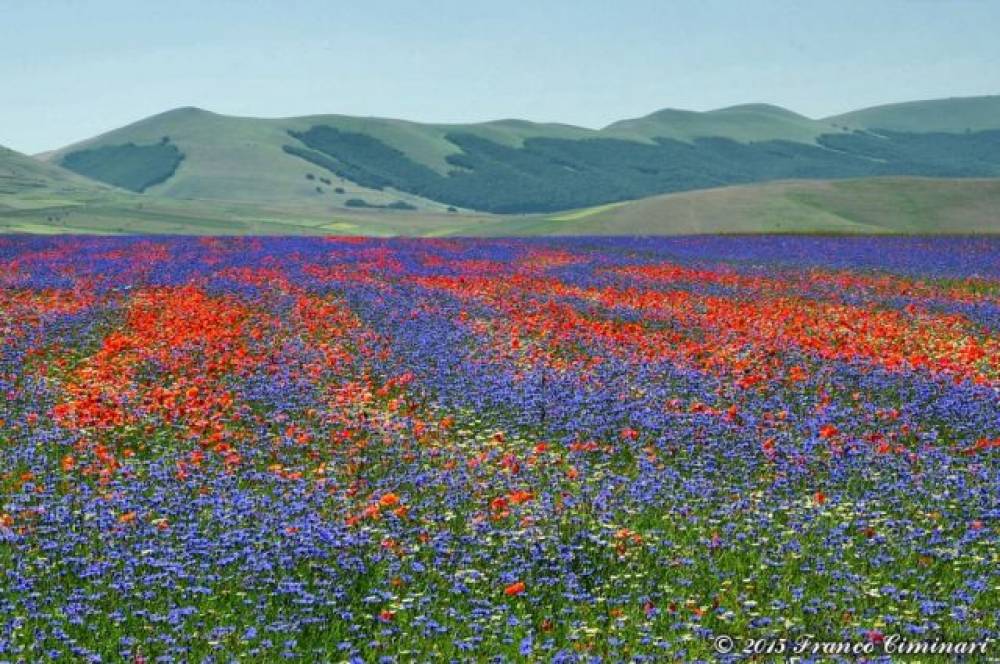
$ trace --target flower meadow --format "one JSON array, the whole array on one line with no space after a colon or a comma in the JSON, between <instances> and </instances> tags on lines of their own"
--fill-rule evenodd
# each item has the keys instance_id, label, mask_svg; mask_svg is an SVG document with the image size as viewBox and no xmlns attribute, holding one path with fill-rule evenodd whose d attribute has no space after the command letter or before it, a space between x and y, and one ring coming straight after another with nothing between
<instances>
[{"instance_id":1,"label":"flower meadow","mask_svg":"<svg viewBox=\"0 0 1000 664\"><path fill-rule=\"evenodd\" d=\"M0 250L0 661L744 661L748 655L713 651L716 636L882 642L885 638L979 640L1000 636L1000 239L722 237L522 240L295 238L4 238ZM818 653L801 661L836 660Z\"/></svg>"}]
</instances>

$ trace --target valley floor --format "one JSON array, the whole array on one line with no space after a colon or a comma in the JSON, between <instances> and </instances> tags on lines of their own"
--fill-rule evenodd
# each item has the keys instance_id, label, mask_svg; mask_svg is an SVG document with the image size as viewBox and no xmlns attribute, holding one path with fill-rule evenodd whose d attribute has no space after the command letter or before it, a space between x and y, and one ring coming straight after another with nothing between
<instances>
[{"instance_id":1,"label":"valley floor","mask_svg":"<svg viewBox=\"0 0 1000 664\"><path fill-rule=\"evenodd\" d=\"M857 180L793 181L719 188L664 195L553 214L503 215L422 210L395 210L368 208L269 206L235 202L178 199L129 193L108 189L29 189L0 195L0 233L79 234L283 235L420 236L428 237L451 236L493 237L504 236L655 235L777 233L870 234L994 234L1000 232L1000 180L900 178L873 178Z\"/></svg>"}]
</instances>

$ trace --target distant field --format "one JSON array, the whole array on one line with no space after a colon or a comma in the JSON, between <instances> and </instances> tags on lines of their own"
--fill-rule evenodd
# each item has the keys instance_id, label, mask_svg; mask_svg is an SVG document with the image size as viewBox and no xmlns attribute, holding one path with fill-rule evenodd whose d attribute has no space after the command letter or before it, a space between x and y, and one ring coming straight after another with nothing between
<instances>
[{"instance_id":1,"label":"distant field","mask_svg":"<svg viewBox=\"0 0 1000 664\"><path fill-rule=\"evenodd\" d=\"M960 233L996 233L1000 227L1000 180L893 178L856 180L783 182L686 192L547 215L501 215L372 209L331 209L325 212L302 208L146 197L109 189L27 189L16 195L0 195L0 232L51 233L246 235L489 236L520 235L666 235L720 233L949 234Z\"/></svg>"},{"instance_id":2,"label":"distant field","mask_svg":"<svg viewBox=\"0 0 1000 664\"><path fill-rule=\"evenodd\" d=\"M96 197L74 200L21 197L6 207L0 195L0 233L186 234L203 235L356 235L377 236L454 234L490 221L494 223L494 217L483 215L378 210L338 210L323 214L309 209L279 208L242 203L148 198L115 192Z\"/></svg>"}]
</instances>

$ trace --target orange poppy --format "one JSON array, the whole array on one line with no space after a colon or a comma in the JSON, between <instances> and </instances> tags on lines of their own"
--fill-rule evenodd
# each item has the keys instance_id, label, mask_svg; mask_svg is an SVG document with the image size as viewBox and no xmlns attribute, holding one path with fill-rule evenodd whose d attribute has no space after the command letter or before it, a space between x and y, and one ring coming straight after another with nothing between
<instances>
[{"instance_id":1,"label":"orange poppy","mask_svg":"<svg viewBox=\"0 0 1000 664\"><path fill-rule=\"evenodd\" d=\"M522 594L526 589L526 584L522 581L517 581L505 587L504 591L505 595L510 596L516 596Z\"/></svg>"}]
</instances>

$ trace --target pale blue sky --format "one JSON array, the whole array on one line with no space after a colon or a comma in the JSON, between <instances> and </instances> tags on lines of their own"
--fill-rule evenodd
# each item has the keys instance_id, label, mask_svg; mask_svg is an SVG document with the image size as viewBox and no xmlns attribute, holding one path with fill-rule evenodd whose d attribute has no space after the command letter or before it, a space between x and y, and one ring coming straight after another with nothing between
<instances>
[{"instance_id":1,"label":"pale blue sky","mask_svg":"<svg viewBox=\"0 0 1000 664\"><path fill-rule=\"evenodd\" d=\"M387 0L321 1L185 0L0 0L0 144L31 153L54 148L174 107L192 105L227 114L270 116L335 113L397 117L423 121L476 121L509 117L597 126L667 107L703 110L747 102L771 102L817 117L875 104L914 99L1000 93L1000 1L986 0L772 0L768 1L582 0L561 1Z\"/></svg>"}]
</instances>

